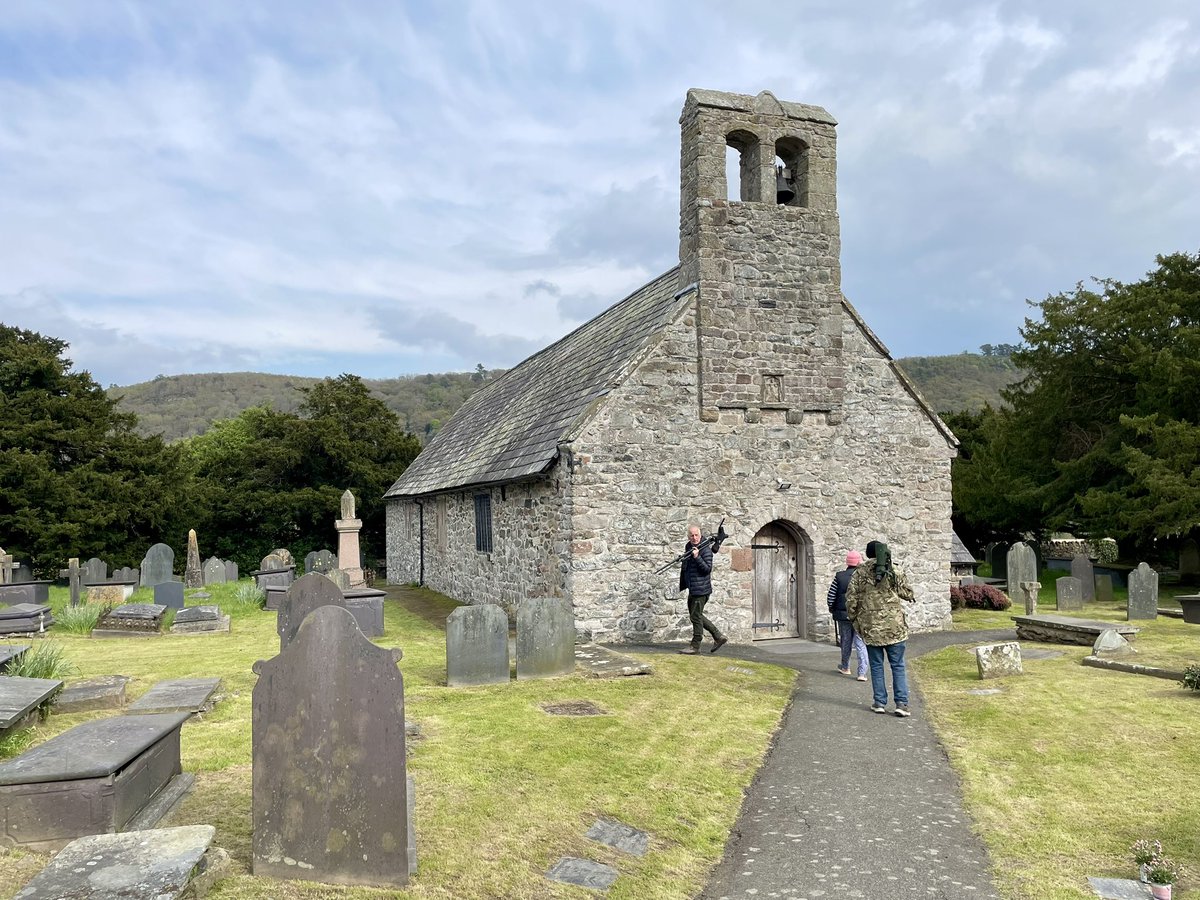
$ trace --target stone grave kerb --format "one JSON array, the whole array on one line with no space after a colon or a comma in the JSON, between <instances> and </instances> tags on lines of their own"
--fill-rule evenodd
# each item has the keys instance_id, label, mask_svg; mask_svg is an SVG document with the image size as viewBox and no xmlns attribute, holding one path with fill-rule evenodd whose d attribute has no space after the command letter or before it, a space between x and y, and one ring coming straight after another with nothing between
<instances>
[{"instance_id":1,"label":"stone grave kerb","mask_svg":"<svg viewBox=\"0 0 1200 900\"><path fill-rule=\"evenodd\" d=\"M341 589L327 576L316 573L309 573L294 581L288 588L277 612L277 629L280 639L281 652L295 637L302 623L309 614L322 606L333 606L347 609L346 602Z\"/></svg>"}]
</instances>

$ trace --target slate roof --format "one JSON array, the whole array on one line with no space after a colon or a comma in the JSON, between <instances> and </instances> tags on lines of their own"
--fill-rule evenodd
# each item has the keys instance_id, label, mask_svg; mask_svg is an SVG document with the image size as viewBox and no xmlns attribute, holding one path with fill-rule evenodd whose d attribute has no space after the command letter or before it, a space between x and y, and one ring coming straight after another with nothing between
<instances>
[{"instance_id":1,"label":"slate roof","mask_svg":"<svg viewBox=\"0 0 1200 900\"><path fill-rule=\"evenodd\" d=\"M676 266L555 343L506 372L489 385L473 394L441 429L384 496L390 498L418 496L454 489L505 483L535 475L548 469L557 458L559 442L570 437L598 400L615 387L684 301L677 297L678 270Z\"/></svg>"},{"instance_id":2,"label":"slate roof","mask_svg":"<svg viewBox=\"0 0 1200 900\"><path fill-rule=\"evenodd\" d=\"M952 531L951 560L951 564L975 564L977 561L974 556L967 548L956 533Z\"/></svg>"}]
</instances>

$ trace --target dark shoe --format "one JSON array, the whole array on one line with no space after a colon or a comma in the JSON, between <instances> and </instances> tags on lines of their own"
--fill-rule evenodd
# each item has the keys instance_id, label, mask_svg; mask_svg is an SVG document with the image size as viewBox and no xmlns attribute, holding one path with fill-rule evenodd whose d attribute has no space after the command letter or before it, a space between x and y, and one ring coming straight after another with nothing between
<instances>
[{"instance_id":1,"label":"dark shoe","mask_svg":"<svg viewBox=\"0 0 1200 900\"><path fill-rule=\"evenodd\" d=\"M897 704L895 711L895 715L899 717L908 717L911 715L907 704Z\"/></svg>"},{"instance_id":2,"label":"dark shoe","mask_svg":"<svg viewBox=\"0 0 1200 900\"><path fill-rule=\"evenodd\" d=\"M726 637L722 636L715 639L714 644L710 651L711 653L715 653L723 646L729 641Z\"/></svg>"},{"instance_id":3,"label":"dark shoe","mask_svg":"<svg viewBox=\"0 0 1200 900\"><path fill-rule=\"evenodd\" d=\"M694 645L690 645L689 647L682 649L678 651L679 654L688 655L695 655L699 653L699 648Z\"/></svg>"}]
</instances>

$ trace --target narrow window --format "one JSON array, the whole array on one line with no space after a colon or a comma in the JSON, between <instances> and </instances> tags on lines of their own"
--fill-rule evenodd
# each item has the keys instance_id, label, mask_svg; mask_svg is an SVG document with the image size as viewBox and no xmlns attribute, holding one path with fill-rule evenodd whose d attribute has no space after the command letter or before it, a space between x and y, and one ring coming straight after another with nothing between
<instances>
[{"instance_id":1,"label":"narrow window","mask_svg":"<svg viewBox=\"0 0 1200 900\"><path fill-rule=\"evenodd\" d=\"M727 199L748 202L757 202L761 200L760 179L761 158L759 137L749 132L740 130L729 133L726 137L727 150L726 163Z\"/></svg>"},{"instance_id":2,"label":"narrow window","mask_svg":"<svg viewBox=\"0 0 1200 900\"><path fill-rule=\"evenodd\" d=\"M490 494L477 494L474 499L475 503L476 548L478 552L492 553L492 522Z\"/></svg>"},{"instance_id":3,"label":"narrow window","mask_svg":"<svg viewBox=\"0 0 1200 900\"><path fill-rule=\"evenodd\" d=\"M435 519L435 537L437 549L441 552L446 552L448 543L447 538L447 501L444 496L437 499Z\"/></svg>"}]
</instances>

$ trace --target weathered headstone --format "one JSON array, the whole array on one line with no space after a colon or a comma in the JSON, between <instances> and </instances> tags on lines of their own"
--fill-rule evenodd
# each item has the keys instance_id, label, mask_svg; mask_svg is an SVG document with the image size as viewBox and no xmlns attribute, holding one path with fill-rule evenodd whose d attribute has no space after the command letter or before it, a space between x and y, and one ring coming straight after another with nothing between
<instances>
[{"instance_id":1,"label":"weathered headstone","mask_svg":"<svg viewBox=\"0 0 1200 900\"><path fill-rule=\"evenodd\" d=\"M154 636L161 633L161 624L167 607L157 604L127 604L114 608L102 616L92 633L92 637L147 636Z\"/></svg>"},{"instance_id":2,"label":"weathered headstone","mask_svg":"<svg viewBox=\"0 0 1200 900\"><path fill-rule=\"evenodd\" d=\"M227 560L224 562L226 573L225 577L226 583L236 583L239 579L239 571L237 563L232 560Z\"/></svg>"},{"instance_id":3,"label":"weathered headstone","mask_svg":"<svg viewBox=\"0 0 1200 900\"><path fill-rule=\"evenodd\" d=\"M190 825L170 828L112 834L91 835L74 840L56 855L16 896L20 900L62 900L66 898L88 898L92 900L108 900L148 898L155 900L175 900L183 896L213 839L215 828L210 825Z\"/></svg>"},{"instance_id":4,"label":"weathered headstone","mask_svg":"<svg viewBox=\"0 0 1200 900\"><path fill-rule=\"evenodd\" d=\"M979 675L979 679L984 679L1023 674L1020 644L1015 641L975 647Z\"/></svg>"},{"instance_id":5,"label":"weathered headstone","mask_svg":"<svg viewBox=\"0 0 1200 900\"><path fill-rule=\"evenodd\" d=\"M1080 579L1072 576L1065 576L1055 580L1056 596L1056 608L1061 611L1079 610L1083 608L1083 591Z\"/></svg>"},{"instance_id":6,"label":"weathered headstone","mask_svg":"<svg viewBox=\"0 0 1200 900\"><path fill-rule=\"evenodd\" d=\"M571 610L564 601L554 598L531 598L520 602L517 609L516 648L516 671L518 679L549 677L573 673L575 666L574 650L575 640L574 619Z\"/></svg>"},{"instance_id":7,"label":"weathered headstone","mask_svg":"<svg viewBox=\"0 0 1200 900\"><path fill-rule=\"evenodd\" d=\"M15 583L15 579L16 572L20 569L21 564L15 561L12 555L0 548L0 585L5 585Z\"/></svg>"},{"instance_id":8,"label":"weathered headstone","mask_svg":"<svg viewBox=\"0 0 1200 900\"><path fill-rule=\"evenodd\" d=\"M106 562L95 557L91 557L87 562L82 565L83 575L83 581L85 585L100 584L104 583L108 581L108 567Z\"/></svg>"},{"instance_id":9,"label":"weathered headstone","mask_svg":"<svg viewBox=\"0 0 1200 900\"><path fill-rule=\"evenodd\" d=\"M343 884L401 887L410 875L403 680L391 651L374 645L361 633L348 611L327 604L311 612L276 658L254 664L259 678L253 690L252 745L253 874ZM324 577L309 573L300 582Z\"/></svg>"},{"instance_id":10,"label":"weathered headstone","mask_svg":"<svg viewBox=\"0 0 1200 900\"><path fill-rule=\"evenodd\" d=\"M187 559L184 580L185 588L200 588L204 586L203 574L197 536L194 529L190 529L188 533L187 550Z\"/></svg>"},{"instance_id":11,"label":"weathered headstone","mask_svg":"<svg viewBox=\"0 0 1200 900\"><path fill-rule=\"evenodd\" d=\"M346 591L351 588L351 579L349 573L344 570L335 567L322 574L331 579L341 590Z\"/></svg>"},{"instance_id":12,"label":"weathered headstone","mask_svg":"<svg viewBox=\"0 0 1200 900\"><path fill-rule=\"evenodd\" d=\"M1040 582L1034 581L1025 581L1019 583L1019 587L1020 595L1023 601L1025 613L1028 616L1037 614L1037 609L1039 598Z\"/></svg>"},{"instance_id":13,"label":"weathered headstone","mask_svg":"<svg viewBox=\"0 0 1200 900\"><path fill-rule=\"evenodd\" d=\"M173 580L174 551L170 546L164 543L158 543L151 546L144 557L140 568L142 586L149 587Z\"/></svg>"},{"instance_id":14,"label":"weathered headstone","mask_svg":"<svg viewBox=\"0 0 1200 900\"><path fill-rule=\"evenodd\" d=\"M17 584L27 583L34 581L34 573L32 567L27 563L23 562L18 564L12 575L12 583Z\"/></svg>"},{"instance_id":15,"label":"weathered headstone","mask_svg":"<svg viewBox=\"0 0 1200 900\"><path fill-rule=\"evenodd\" d=\"M111 581L120 583L133 582L136 586L140 581L140 573L138 569L125 566L114 569L111 575Z\"/></svg>"},{"instance_id":16,"label":"weathered headstone","mask_svg":"<svg viewBox=\"0 0 1200 900\"><path fill-rule=\"evenodd\" d=\"M1082 601L1086 603L1094 602L1096 598L1095 589L1095 578L1094 567L1090 559L1085 556L1074 556L1071 561L1071 576L1080 580Z\"/></svg>"},{"instance_id":17,"label":"weathered headstone","mask_svg":"<svg viewBox=\"0 0 1200 900\"><path fill-rule=\"evenodd\" d=\"M0 735L26 722L29 717L36 712L41 705L59 691L63 681L56 679L32 678L0 675Z\"/></svg>"},{"instance_id":18,"label":"weathered headstone","mask_svg":"<svg viewBox=\"0 0 1200 900\"><path fill-rule=\"evenodd\" d=\"M450 613L446 621L447 685L454 686L506 683L510 680L509 636L509 620L503 609L493 604L479 604L472 606L460 606Z\"/></svg>"},{"instance_id":19,"label":"weathered headstone","mask_svg":"<svg viewBox=\"0 0 1200 900\"><path fill-rule=\"evenodd\" d=\"M341 500L341 516L335 523L338 539L337 567L346 572L349 577L351 586L356 586L364 583L361 560L359 532L362 526L362 520L355 517L355 500L348 488L343 494Z\"/></svg>"},{"instance_id":20,"label":"weathered headstone","mask_svg":"<svg viewBox=\"0 0 1200 900\"><path fill-rule=\"evenodd\" d=\"M220 684L220 678L213 677L194 679L181 679L158 682L127 708L129 714L150 714L172 712L187 712L193 714L203 711L210 707L210 701Z\"/></svg>"},{"instance_id":21,"label":"weathered headstone","mask_svg":"<svg viewBox=\"0 0 1200 900\"><path fill-rule=\"evenodd\" d=\"M1135 654L1135 650L1127 639L1114 629L1106 629L1096 639L1093 645L1093 655L1102 656L1123 656Z\"/></svg>"},{"instance_id":22,"label":"weathered headstone","mask_svg":"<svg viewBox=\"0 0 1200 900\"><path fill-rule=\"evenodd\" d=\"M202 568L203 576L203 581L205 585L218 584L223 584L226 580L226 569L224 561L214 556L205 561Z\"/></svg>"},{"instance_id":23,"label":"weathered headstone","mask_svg":"<svg viewBox=\"0 0 1200 900\"><path fill-rule=\"evenodd\" d=\"M0 634L40 634L53 624L54 621L50 606L43 604L16 604L6 607L0 607Z\"/></svg>"},{"instance_id":24,"label":"weathered headstone","mask_svg":"<svg viewBox=\"0 0 1200 900\"><path fill-rule=\"evenodd\" d=\"M270 554L280 559L283 568L290 567L294 569L296 564L291 552L286 548L275 548Z\"/></svg>"},{"instance_id":25,"label":"weathered headstone","mask_svg":"<svg viewBox=\"0 0 1200 900\"><path fill-rule=\"evenodd\" d=\"M185 598L185 589L182 582L168 581L155 584L153 591L153 596L155 604L178 610L184 608Z\"/></svg>"},{"instance_id":26,"label":"weathered headstone","mask_svg":"<svg viewBox=\"0 0 1200 900\"><path fill-rule=\"evenodd\" d=\"M324 574L328 574L338 567L338 557L334 555L330 550L323 550L309 554L306 558L306 572L318 572Z\"/></svg>"},{"instance_id":27,"label":"weathered headstone","mask_svg":"<svg viewBox=\"0 0 1200 900\"><path fill-rule=\"evenodd\" d=\"M1099 602L1113 602L1114 597L1112 576L1107 574L1095 575L1096 600Z\"/></svg>"},{"instance_id":28,"label":"weathered headstone","mask_svg":"<svg viewBox=\"0 0 1200 900\"><path fill-rule=\"evenodd\" d=\"M1038 574L1036 566L1036 558L1032 549L1027 543L1017 542L1008 547L1007 562L1007 587L1010 597L1015 599L1014 594L1019 591L1022 582L1033 582L1037 580Z\"/></svg>"},{"instance_id":29,"label":"weathered headstone","mask_svg":"<svg viewBox=\"0 0 1200 900\"><path fill-rule=\"evenodd\" d=\"M67 568L59 571L59 577L67 578L70 597L70 604L73 608L81 603L81 590L83 578L83 573L80 567L78 558L69 558Z\"/></svg>"},{"instance_id":30,"label":"weathered headstone","mask_svg":"<svg viewBox=\"0 0 1200 900\"><path fill-rule=\"evenodd\" d=\"M1128 597L1127 616L1129 620L1153 619L1157 618L1158 588L1158 573L1145 562L1141 562L1138 567L1130 572L1128 578Z\"/></svg>"},{"instance_id":31,"label":"weathered headstone","mask_svg":"<svg viewBox=\"0 0 1200 900\"><path fill-rule=\"evenodd\" d=\"M230 616L221 614L220 608L215 605L198 605L179 610L176 614L170 630L174 634L192 634L226 632L230 631Z\"/></svg>"},{"instance_id":32,"label":"weathered headstone","mask_svg":"<svg viewBox=\"0 0 1200 900\"><path fill-rule=\"evenodd\" d=\"M280 646L281 652L296 635L301 624L309 613L323 606L330 605L346 609L346 603L341 590L328 577L315 573L309 573L297 580L288 588L277 613L277 628L280 638Z\"/></svg>"}]
</instances>

